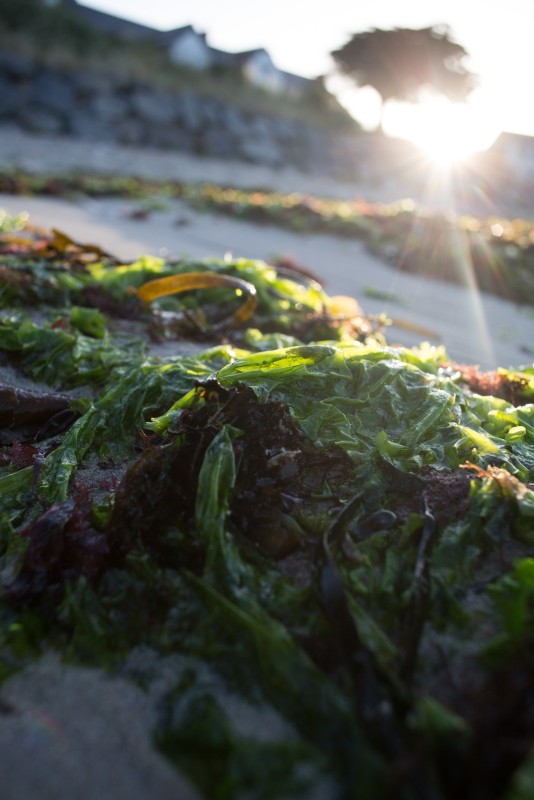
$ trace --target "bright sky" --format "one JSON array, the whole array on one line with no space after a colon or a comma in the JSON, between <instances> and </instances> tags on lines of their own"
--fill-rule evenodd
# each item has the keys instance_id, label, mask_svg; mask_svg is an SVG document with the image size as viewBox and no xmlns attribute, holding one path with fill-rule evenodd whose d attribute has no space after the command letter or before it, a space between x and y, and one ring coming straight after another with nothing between
<instances>
[{"instance_id":1,"label":"bright sky","mask_svg":"<svg viewBox=\"0 0 534 800\"><path fill-rule=\"evenodd\" d=\"M429 0L374 0L370 3L351 0L329 0L323 4L306 0L196 0L192 3L168 0L83 0L83 4L162 29L169 29L188 24L205 33L211 46L230 51L266 47L278 68L310 77L329 72L332 67L329 52L345 43L351 34L372 28L412 27L419 28L436 24L448 24L452 35L471 55L469 67L480 76L480 87L471 99L471 113L482 140L484 131L491 140L500 129L534 136L534 110L532 102L534 67L534 47L532 43L532 22L533 0L448 0L440 3ZM363 90L353 105L353 113L366 127L374 125L377 107L371 92ZM409 131L421 123L410 119L405 110L392 107L385 121L387 129L402 136L403 124Z\"/></svg>"}]
</instances>

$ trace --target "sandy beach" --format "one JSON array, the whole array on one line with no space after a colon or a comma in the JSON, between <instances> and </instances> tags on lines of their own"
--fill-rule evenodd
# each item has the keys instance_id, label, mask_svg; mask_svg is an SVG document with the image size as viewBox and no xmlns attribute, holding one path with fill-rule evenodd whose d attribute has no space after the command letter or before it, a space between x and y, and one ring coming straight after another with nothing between
<instances>
[{"instance_id":1,"label":"sandy beach","mask_svg":"<svg viewBox=\"0 0 534 800\"><path fill-rule=\"evenodd\" d=\"M0 195L0 207L12 213L27 211L33 224L60 229L79 241L97 243L125 261L143 254L195 258L233 256L268 260L280 255L290 256L319 275L329 294L346 294L357 298L367 314L385 313L394 323L388 331L388 341L410 346L425 340L445 347L451 360L476 364L485 369L519 366L532 361L531 349L534 338L534 309L479 292L472 282L467 264L465 286L453 285L400 272L369 253L361 242L323 234L297 234L277 228L195 211L182 202L165 200L160 210L150 211L143 220L131 216L141 205L131 200L81 199L76 201ZM0 168L15 167L38 173L77 170L179 180L189 182L214 182L222 185L292 191L335 197L359 197L390 202L404 197L401 184L380 187L358 186L303 174L289 168L275 171L255 165L194 157L183 154L15 134L8 131L0 134Z\"/></svg>"}]
</instances>

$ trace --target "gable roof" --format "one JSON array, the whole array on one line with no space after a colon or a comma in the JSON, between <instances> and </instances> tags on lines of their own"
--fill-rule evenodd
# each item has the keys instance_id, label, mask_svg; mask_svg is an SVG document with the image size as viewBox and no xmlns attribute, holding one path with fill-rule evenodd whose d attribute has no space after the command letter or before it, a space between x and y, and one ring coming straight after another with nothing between
<instances>
[{"instance_id":1,"label":"gable roof","mask_svg":"<svg viewBox=\"0 0 534 800\"><path fill-rule=\"evenodd\" d=\"M250 50L234 53L231 54L233 57L235 63L239 64L243 64L250 60L253 57L257 55L265 55L272 63L272 60L268 52L265 48L255 48Z\"/></svg>"},{"instance_id":2,"label":"gable roof","mask_svg":"<svg viewBox=\"0 0 534 800\"><path fill-rule=\"evenodd\" d=\"M172 43L186 35L191 34L195 35L200 40L208 47L206 43L206 34L204 33L197 32L191 24L166 31L154 31L157 35L157 40L163 45L168 45Z\"/></svg>"},{"instance_id":3,"label":"gable roof","mask_svg":"<svg viewBox=\"0 0 534 800\"><path fill-rule=\"evenodd\" d=\"M75 0L70 0L69 4L79 17L86 22L104 33L112 34L140 39L144 38L156 39L160 32L148 26L118 17L108 13L82 5Z\"/></svg>"},{"instance_id":4,"label":"gable roof","mask_svg":"<svg viewBox=\"0 0 534 800\"><path fill-rule=\"evenodd\" d=\"M79 17L102 32L132 39L149 39L167 48L184 36L193 34L206 48L209 52L211 65L225 67L242 67L255 57L259 55L268 60L274 70L282 76L287 87L297 91L307 88L313 81L309 79L279 70L274 64L268 51L264 48L256 48L240 52L233 53L220 50L207 44L206 39L206 34L197 32L191 24L165 31L160 31L145 25L121 18L105 12L82 5L78 0L62 0L63 3L71 7Z\"/></svg>"}]
</instances>

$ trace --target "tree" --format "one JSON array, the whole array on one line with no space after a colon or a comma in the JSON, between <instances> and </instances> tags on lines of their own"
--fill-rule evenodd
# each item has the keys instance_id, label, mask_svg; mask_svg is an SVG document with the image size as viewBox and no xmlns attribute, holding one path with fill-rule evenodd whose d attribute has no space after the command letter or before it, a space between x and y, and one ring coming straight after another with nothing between
<instances>
[{"instance_id":1,"label":"tree","mask_svg":"<svg viewBox=\"0 0 534 800\"><path fill-rule=\"evenodd\" d=\"M463 63L468 54L462 46L450 39L447 27L430 27L422 29L400 29L384 30L376 29L356 34L343 46L331 54L339 71L352 79L359 87L370 86L378 92L382 102L379 129L382 128L383 109L386 102L393 99L409 102L417 102L423 90L429 90L455 101L464 101L475 86L475 77Z\"/></svg>"}]
</instances>

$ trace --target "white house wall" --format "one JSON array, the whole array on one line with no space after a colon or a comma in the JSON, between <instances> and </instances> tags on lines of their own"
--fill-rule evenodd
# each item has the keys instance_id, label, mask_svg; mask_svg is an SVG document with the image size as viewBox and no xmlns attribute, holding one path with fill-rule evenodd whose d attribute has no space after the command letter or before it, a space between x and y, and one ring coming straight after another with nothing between
<instances>
[{"instance_id":1,"label":"white house wall","mask_svg":"<svg viewBox=\"0 0 534 800\"><path fill-rule=\"evenodd\" d=\"M262 52L251 55L243 65L242 70L245 77L250 83L261 88L274 93L284 92L285 88L285 82L284 77L278 69L273 64L269 56L266 52Z\"/></svg>"},{"instance_id":2,"label":"white house wall","mask_svg":"<svg viewBox=\"0 0 534 800\"><path fill-rule=\"evenodd\" d=\"M179 36L171 44L169 48L169 57L175 63L179 63L195 69L202 70L207 69L211 64L211 56L208 47L200 37L192 31Z\"/></svg>"}]
</instances>

